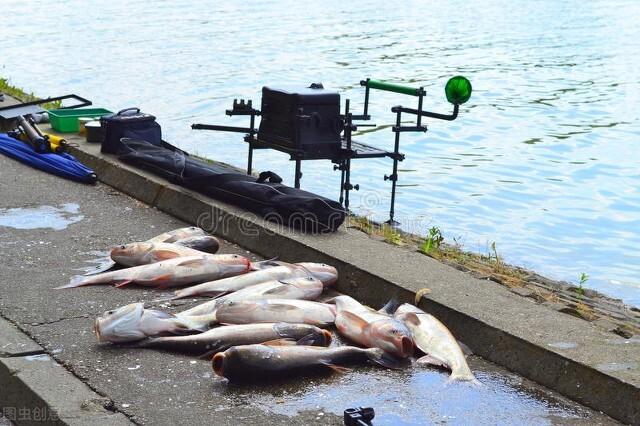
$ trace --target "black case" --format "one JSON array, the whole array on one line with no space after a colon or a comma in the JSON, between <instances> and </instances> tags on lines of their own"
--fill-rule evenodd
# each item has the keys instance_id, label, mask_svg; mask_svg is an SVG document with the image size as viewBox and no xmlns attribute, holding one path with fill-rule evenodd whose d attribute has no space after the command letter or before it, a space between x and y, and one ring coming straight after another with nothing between
<instances>
[{"instance_id":1,"label":"black case","mask_svg":"<svg viewBox=\"0 0 640 426\"><path fill-rule=\"evenodd\" d=\"M259 178L242 173L222 163L208 163L191 157L186 153L165 142L162 146L156 146L144 141L124 138L121 142L123 150L118 159L154 173L182 186L255 212L268 220L311 233L335 232L345 219L347 213L339 203L318 195L284 185L276 174L264 171ZM219 222L209 217L212 226Z\"/></svg>"},{"instance_id":2,"label":"black case","mask_svg":"<svg viewBox=\"0 0 640 426\"><path fill-rule=\"evenodd\" d=\"M127 108L116 113L101 118L101 126L104 132L104 139L101 146L101 153L119 154L122 151L121 138L132 138L141 140L145 140L154 145L160 146L162 143L161 126L156 122L156 117L152 115L140 112L140 108Z\"/></svg>"},{"instance_id":3,"label":"black case","mask_svg":"<svg viewBox=\"0 0 640 426\"><path fill-rule=\"evenodd\" d=\"M341 147L341 138L342 122L340 118L340 94L320 88L294 88L290 89L262 87L261 120L257 138L265 142L302 150L307 153L324 153L336 151Z\"/></svg>"}]
</instances>

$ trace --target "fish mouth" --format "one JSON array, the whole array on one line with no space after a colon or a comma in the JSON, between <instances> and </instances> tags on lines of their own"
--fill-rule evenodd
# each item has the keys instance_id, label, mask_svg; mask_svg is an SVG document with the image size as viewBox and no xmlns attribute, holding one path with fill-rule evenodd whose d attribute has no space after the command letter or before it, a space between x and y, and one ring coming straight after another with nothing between
<instances>
[{"instance_id":1,"label":"fish mouth","mask_svg":"<svg viewBox=\"0 0 640 426\"><path fill-rule=\"evenodd\" d=\"M400 340L400 347L402 356L407 357L411 356L413 353L413 348L414 344L411 338L407 337L408 336L403 336Z\"/></svg>"},{"instance_id":2,"label":"fish mouth","mask_svg":"<svg viewBox=\"0 0 640 426\"><path fill-rule=\"evenodd\" d=\"M332 339L332 334L328 330L322 329L321 331L324 338L324 346L328 346L331 344L333 337Z\"/></svg>"},{"instance_id":3,"label":"fish mouth","mask_svg":"<svg viewBox=\"0 0 640 426\"><path fill-rule=\"evenodd\" d=\"M212 362L212 366L214 373L220 376L223 376L224 370L224 365L225 355L222 353L217 353L213 358Z\"/></svg>"}]
</instances>

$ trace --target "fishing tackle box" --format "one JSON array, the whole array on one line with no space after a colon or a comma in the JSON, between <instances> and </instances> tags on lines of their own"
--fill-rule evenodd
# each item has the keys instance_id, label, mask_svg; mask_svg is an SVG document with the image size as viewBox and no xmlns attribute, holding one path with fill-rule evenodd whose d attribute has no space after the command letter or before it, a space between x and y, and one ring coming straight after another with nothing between
<instances>
[{"instance_id":1,"label":"fishing tackle box","mask_svg":"<svg viewBox=\"0 0 640 426\"><path fill-rule=\"evenodd\" d=\"M121 110L117 113L101 117L100 121L104 134L104 139L101 146L102 153L118 154L122 151L121 138L128 138L144 140L154 145L158 146L162 145L161 127L156 121L156 117L150 114L142 113L139 108L129 108Z\"/></svg>"},{"instance_id":2,"label":"fishing tackle box","mask_svg":"<svg viewBox=\"0 0 640 426\"><path fill-rule=\"evenodd\" d=\"M338 151L341 147L341 139L342 121L340 115L340 97L339 93L326 90L319 84L313 84L308 87L277 88L264 86L262 90L261 115L261 120L258 132L258 137L262 142L269 143L296 149L308 153L322 153Z\"/></svg>"}]
</instances>

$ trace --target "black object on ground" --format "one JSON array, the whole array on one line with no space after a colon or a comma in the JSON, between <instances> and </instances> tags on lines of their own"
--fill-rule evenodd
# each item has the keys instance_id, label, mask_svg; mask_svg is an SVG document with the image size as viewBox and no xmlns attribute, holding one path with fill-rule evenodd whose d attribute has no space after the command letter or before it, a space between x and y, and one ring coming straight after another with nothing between
<instances>
[{"instance_id":1,"label":"black object on ground","mask_svg":"<svg viewBox=\"0 0 640 426\"><path fill-rule=\"evenodd\" d=\"M161 128L153 115L141 112L139 108L129 108L121 110L117 113L102 117L100 120L102 130L104 134L101 148L101 152L105 153L116 154L120 153L120 139L125 138L136 139L148 141L154 145L160 145L162 140Z\"/></svg>"},{"instance_id":2,"label":"black object on ground","mask_svg":"<svg viewBox=\"0 0 640 426\"><path fill-rule=\"evenodd\" d=\"M8 106L0 107L0 119L10 120L22 116L46 112L40 105L47 103L65 100L68 99L75 99L79 103L69 106L65 106L58 109L67 109L78 108L92 105L92 102L89 100L74 94L69 94L60 96L41 99Z\"/></svg>"},{"instance_id":3,"label":"black object on ground","mask_svg":"<svg viewBox=\"0 0 640 426\"><path fill-rule=\"evenodd\" d=\"M372 407L363 408L362 406L357 408L349 408L344 411L344 424L347 426L371 426L373 418L375 417L375 413Z\"/></svg>"},{"instance_id":4,"label":"black object on ground","mask_svg":"<svg viewBox=\"0 0 640 426\"><path fill-rule=\"evenodd\" d=\"M272 172L263 172L259 178L241 173L229 166L217 163L210 163L193 158L187 153L163 141L158 145L142 140L122 138L120 142L120 152L119 159L123 161L161 176L177 184L257 213L266 219L286 226L312 233L334 232L343 222L347 213L338 202L295 188L278 183L282 180Z\"/></svg>"},{"instance_id":5,"label":"black object on ground","mask_svg":"<svg viewBox=\"0 0 640 426\"><path fill-rule=\"evenodd\" d=\"M392 173L383 177L392 182L390 210L388 223L394 227L400 224L394 220L396 191L398 176L398 163L406 158L400 151L400 132L427 132L427 127L421 123L423 117L447 120L453 120L458 116L459 104L466 102L471 94L471 86L467 79L459 76L450 79L445 90L448 99L454 106L454 112L449 115L423 111L423 99L426 93L423 87L414 88L367 78L359 83L365 88L364 109L362 114L350 113L348 98L345 102L344 114L340 114L340 97L338 93L325 90L322 84L315 83L306 88L286 89L262 87L262 111L254 109L251 101L246 102L234 100L233 109L225 111L227 115L250 115L250 124L249 128L201 124L193 124L191 128L196 129L246 133L245 140L249 145L247 173L252 174L253 149L273 149L290 155L290 159L295 162L295 188L300 188L301 170L301 161L324 159L334 162L334 169L341 172L339 203L349 210L349 192L360 187L351 183L351 160L388 157L393 160ZM371 120L368 112L370 89L383 90L418 97L418 109L396 106L390 110L396 114L396 124L391 128L395 135L394 151L390 152L357 142L352 140L352 132L367 124L354 124L356 120ZM416 116L416 126L403 126L401 119L403 113ZM255 119L258 115L262 117L259 129L255 130Z\"/></svg>"}]
</instances>

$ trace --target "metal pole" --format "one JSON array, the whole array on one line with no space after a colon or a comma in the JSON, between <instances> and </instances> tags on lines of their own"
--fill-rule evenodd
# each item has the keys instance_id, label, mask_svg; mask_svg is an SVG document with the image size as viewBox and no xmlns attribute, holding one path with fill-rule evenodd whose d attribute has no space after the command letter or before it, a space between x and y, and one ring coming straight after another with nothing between
<instances>
[{"instance_id":1,"label":"metal pole","mask_svg":"<svg viewBox=\"0 0 640 426\"><path fill-rule=\"evenodd\" d=\"M296 158L295 163L295 178L294 185L296 189L300 189L301 167L301 160Z\"/></svg>"},{"instance_id":2,"label":"metal pole","mask_svg":"<svg viewBox=\"0 0 640 426\"><path fill-rule=\"evenodd\" d=\"M250 175L252 174L252 170L253 150L253 146L251 140L249 143L248 161L247 170L247 174Z\"/></svg>"},{"instance_id":3,"label":"metal pole","mask_svg":"<svg viewBox=\"0 0 640 426\"><path fill-rule=\"evenodd\" d=\"M392 226L396 226L400 224L394 220L395 206L396 184L398 177L397 178L398 162L399 147L400 137L400 133L399 129L401 125L401 113L399 110L397 113L396 128L394 129L395 133L394 157L393 166L393 173L387 178L392 181L392 189L390 209L390 217L388 222L386 222Z\"/></svg>"}]
</instances>

